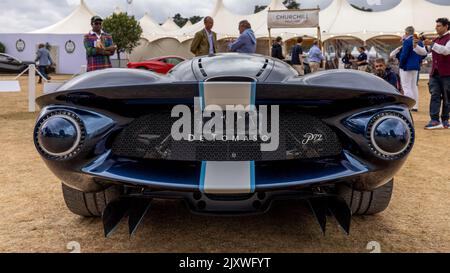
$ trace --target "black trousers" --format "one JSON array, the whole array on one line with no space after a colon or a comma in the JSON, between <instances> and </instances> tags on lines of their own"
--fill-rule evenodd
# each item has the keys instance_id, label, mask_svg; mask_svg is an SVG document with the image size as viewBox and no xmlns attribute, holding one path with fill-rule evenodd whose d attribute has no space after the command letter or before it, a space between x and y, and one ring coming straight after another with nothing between
<instances>
[{"instance_id":1,"label":"black trousers","mask_svg":"<svg viewBox=\"0 0 450 273\"><path fill-rule=\"evenodd\" d=\"M435 121L439 121L441 116L442 121L448 121L450 113L450 105L449 101L450 95L450 77L444 77L437 75L435 75L430 78L429 85L429 90L431 95L430 108L430 113L431 119ZM442 107L442 113L441 110L441 105Z\"/></svg>"}]
</instances>

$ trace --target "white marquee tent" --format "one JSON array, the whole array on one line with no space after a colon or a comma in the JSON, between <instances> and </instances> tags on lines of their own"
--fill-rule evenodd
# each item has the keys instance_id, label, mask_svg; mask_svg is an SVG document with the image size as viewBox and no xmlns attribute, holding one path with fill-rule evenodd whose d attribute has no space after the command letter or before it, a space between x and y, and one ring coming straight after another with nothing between
<instances>
[{"instance_id":1,"label":"white marquee tent","mask_svg":"<svg viewBox=\"0 0 450 273\"><path fill-rule=\"evenodd\" d=\"M38 44L43 43L49 43L52 47L51 53L53 61L56 63L56 72L62 74L75 74L82 71L82 66L86 65L86 54L83 42L84 35L89 32L91 28L90 23L91 18L96 15L86 4L84 0L80 0L80 4L75 9L72 13L55 24L44 28L32 31L28 33L0 33L0 41L5 45L7 53L25 61L34 61ZM19 40L23 41L25 45L25 49L21 50L16 48L16 44ZM65 49L67 44L75 45L73 52ZM120 8L115 8L113 12L121 12ZM155 28L153 25L151 28Z\"/></svg>"},{"instance_id":2,"label":"white marquee tent","mask_svg":"<svg viewBox=\"0 0 450 273\"><path fill-rule=\"evenodd\" d=\"M90 30L90 18L95 15L82 0L80 4L70 15L53 25L27 33L0 33L0 41L5 45L7 53L25 61L34 61L38 44L43 43L49 43L52 47L51 53L53 60L56 64L57 73L66 74L73 74L81 72L81 66L86 64L85 50L83 44L83 35ZM25 48L20 50L16 48L16 43L20 40L24 42ZM66 44L74 44L75 48L73 52L66 50Z\"/></svg>"},{"instance_id":3,"label":"white marquee tent","mask_svg":"<svg viewBox=\"0 0 450 273\"><path fill-rule=\"evenodd\" d=\"M176 24L175 23L172 18L169 17L161 27L164 30L162 31L169 32L176 31L180 30L180 27Z\"/></svg>"},{"instance_id":4,"label":"white marquee tent","mask_svg":"<svg viewBox=\"0 0 450 273\"><path fill-rule=\"evenodd\" d=\"M148 35L164 33L164 31L158 23L152 19L151 15L147 12L146 12L143 17L139 20L140 25L142 28L144 33Z\"/></svg>"},{"instance_id":5,"label":"white marquee tent","mask_svg":"<svg viewBox=\"0 0 450 273\"><path fill-rule=\"evenodd\" d=\"M450 13L450 6L446 6L434 4L425 0L402 0L400 4L389 10L378 12L366 12L355 9L345 0L337 0L336 3L339 2L337 9L337 14L330 23L323 25L322 30L326 32L324 36L328 38L341 35L353 36L363 40L367 40L380 35L394 35L399 36L403 35L405 27L410 26L414 26L418 32L434 33L435 19L441 17L448 17Z\"/></svg>"},{"instance_id":6,"label":"white marquee tent","mask_svg":"<svg viewBox=\"0 0 450 273\"><path fill-rule=\"evenodd\" d=\"M88 8L84 1L85 0L81 0L80 5L69 15L65 18L53 25L40 29L31 32L29 33L42 34L84 34L88 32L90 28L90 22L91 18L96 14Z\"/></svg>"},{"instance_id":7,"label":"white marquee tent","mask_svg":"<svg viewBox=\"0 0 450 273\"><path fill-rule=\"evenodd\" d=\"M435 25L434 19L440 17L448 17L450 13L450 6L440 5L424 0L402 0L400 4L389 10L377 12L366 12L353 8L347 0L334 0L329 6L320 11L321 36L323 40L332 39L339 37L351 37L364 41L382 36L402 36L406 26L413 25L420 32L433 33ZM142 49L132 55L130 59L139 60L165 53L169 48L173 52L185 57L192 56L189 51L190 42L197 31L203 28L203 21L174 31L161 31L157 29L145 29L143 36L146 41L144 42L146 49ZM251 23L257 38L262 39L269 37L267 25L267 15L270 10L283 10L287 8L282 4L283 0L272 0L268 7L258 13L249 15L238 15L233 13L225 7L223 0L217 0L215 6L209 14L216 21L213 29L218 35L219 40L238 36L237 26L239 21L246 19ZM302 36L317 37L317 29L272 29L272 37L280 36L287 40L291 38Z\"/></svg>"},{"instance_id":8,"label":"white marquee tent","mask_svg":"<svg viewBox=\"0 0 450 273\"><path fill-rule=\"evenodd\" d=\"M433 33L435 24L434 19L440 17L450 17L450 6L435 4L425 0L402 0L400 4L389 10L377 12L366 12L353 8L347 0L334 0L329 6L320 11L320 22L323 39L354 38L363 42L382 36L402 36L405 26L414 25L419 32ZM83 0L81 0L80 4L71 14L54 25L27 33L0 34L0 41L6 45L7 52L24 60L30 60L34 59L37 43L48 42L54 46L56 52L51 53L55 55L59 73L77 73L85 62L84 49L82 42L83 34L88 32L90 28L89 22L94 13L86 5ZM186 57L192 56L189 50L190 44L196 32L203 28L203 21L193 24L188 24L180 28L169 18L163 25L159 25L147 12L139 21L143 29L143 37L140 45L129 57L132 62L163 55L178 55ZM215 19L214 31L217 32L219 41L238 36L238 22L245 19L250 21L258 39L267 43L268 32L267 25L267 15L270 10L281 10L286 9L281 0L272 0L268 7L258 13L249 15L241 15L235 14L225 7L223 0L216 0L215 6L208 15ZM272 29L272 36L280 36L287 40L294 37L303 36L315 37L317 33L316 29ZM65 46L68 41L73 41L76 46L74 53L66 53ZM26 43L25 49L20 52L16 49L16 42L20 39ZM263 53L267 52L264 46Z\"/></svg>"},{"instance_id":9,"label":"white marquee tent","mask_svg":"<svg viewBox=\"0 0 450 273\"><path fill-rule=\"evenodd\" d=\"M186 29L192 26L193 24L192 25L191 21L187 21L185 25L184 25L182 29Z\"/></svg>"},{"instance_id":10,"label":"white marquee tent","mask_svg":"<svg viewBox=\"0 0 450 273\"><path fill-rule=\"evenodd\" d=\"M343 35L356 37L362 40L366 40L381 35L401 35L405 27L411 25L415 26L418 31L430 33L434 32L435 21L432 19L440 17L448 17L450 13L450 6L441 5L435 4L425 0L402 0L400 4L389 10L377 12L366 12L358 10L351 6L347 0L334 0L329 6L320 11L320 23L323 33L322 35L325 39ZM246 19L250 22L258 38L268 37L267 20L267 14L269 10L286 10L286 7L282 4L283 0L274 0L269 4L267 8L255 14L247 15L237 15L228 10L223 3L223 0L216 0L216 5L209 15L215 19L214 31L218 33L219 39L224 38L237 36L237 25L239 21ZM145 36L149 41L156 40L166 37L175 38L182 42L187 39L191 39L195 33L203 28L203 23L200 22L194 25L173 31L166 31L150 30L149 32L155 33L154 38ZM308 36L316 36L316 29L273 29L273 35L292 37L307 35Z\"/></svg>"}]
</instances>

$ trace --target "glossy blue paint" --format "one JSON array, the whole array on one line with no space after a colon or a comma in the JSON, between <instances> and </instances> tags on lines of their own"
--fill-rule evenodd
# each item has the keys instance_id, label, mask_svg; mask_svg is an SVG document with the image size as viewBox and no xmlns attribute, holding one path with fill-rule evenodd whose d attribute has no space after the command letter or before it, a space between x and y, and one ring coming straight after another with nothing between
<instances>
[{"instance_id":1,"label":"glossy blue paint","mask_svg":"<svg viewBox=\"0 0 450 273\"><path fill-rule=\"evenodd\" d=\"M164 162L129 160L117 158L109 155L99 158L87 167L83 168L82 172L100 178L151 187L161 187L179 190L198 190L203 191L206 166L206 162ZM310 162L297 161L287 162L282 162L269 166L265 163L251 162L251 192L266 190L271 190L279 188L301 187L335 181L342 181L357 175L370 172L370 168L346 152L341 158Z\"/></svg>"},{"instance_id":2,"label":"glossy blue paint","mask_svg":"<svg viewBox=\"0 0 450 273\"><path fill-rule=\"evenodd\" d=\"M205 178L207 163L208 162L204 161L201 164L201 171L200 175L199 188L201 192L205 192Z\"/></svg>"},{"instance_id":3,"label":"glossy blue paint","mask_svg":"<svg viewBox=\"0 0 450 273\"><path fill-rule=\"evenodd\" d=\"M255 161L251 161L250 164L250 181L251 187L250 192L253 193L256 191L256 178L255 171L256 173L255 165Z\"/></svg>"},{"instance_id":4,"label":"glossy blue paint","mask_svg":"<svg viewBox=\"0 0 450 273\"><path fill-rule=\"evenodd\" d=\"M256 105L256 93L257 91L256 86L256 82L252 82L251 85L251 93L250 104L252 105Z\"/></svg>"},{"instance_id":5,"label":"glossy blue paint","mask_svg":"<svg viewBox=\"0 0 450 273\"><path fill-rule=\"evenodd\" d=\"M408 108L414 106L414 101L402 95L371 75L350 71L329 71L303 77L296 77L291 68L270 58L254 55L227 54L214 57L203 57L202 65L209 77L223 75L222 63L216 60L227 60L227 76L253 77L257 80L252 84L251 103L257 105L293 105L297 111L318 117L337 134L344 150L341 156L304 161L252 162L252 191L270 190L317 186L326 183L352 182L366 191L384 184L397 173L408 156L389 160L378 157L370 150L367 126L374 116L384 111L391 111L403 116L409 123L414 124ZM53 161L43 155L43 159L55 175L69 185L76 185L80 188L79 182L95 178L107 181L167 189L194 191L201 189L202 161L182 162L142 160L115 157L110 154L111 144L118 133L137 118L146 114L150 110L166 109L178 104L193 105L193 98L197 96L204 97L202 92L203 82L208 78L198 71L198 57L173 70L167 77L123 69L88 73L75 79L62 87L55 93L39 97L36 101L43 109L38 120L52 111L63 110L74 112L82 121L87 132L82 151L75 157L65 161ZM388 151L401 144L405 136L398 124L388 122L378 125L376 138ZM69 127L63 125L66 134L71 135ZM394 136L386 138L394 127ZM260 77L255 75L262 70Z\"/></svg>"},{"instance_id":6,"label":"glossy blue paint","mask_svg":"<svg viewBox=\"0 0 450 273\"><path fill-rule=\"evenodd\" d=\"M102 114L94 114L77 108L76 112L90 129L86 139L87 152L72 160L68 164L46 160L48 164L55 173L66 181L70 176L88 175L108 180L143 186L168 188L179 190L196 190L201 189L201 176L202 164L197 162L180 162L135 160L124 158L115 158L110 155L110 151L106 144L108 138L121 127L119 123L126 122L121 118L115 121L106 117ZM380 109L365 111L358 114L345 114L349 118L334 117L327 119L327 123L340 129L343 134L348 134L359 146L358 150L362 149L364 154L354 153L358 151L347 150L338 158L320 159L308 161L284 161L270 164L258 162L252 162L252 191L271 190L279 188L304 187L317 184L339 182L354 178L360 175L383 170L388 163L375 157L366 147L368 143L365 130L366 130L365 122L384 109ZM390 170L365 181L376 183L394 175L396 171L403 164L404 160L389 161ZM45 112L63 108L59 106L54 108L46 108ZM97 130L90 128L94 125ZM392 107L387 109L392 111Z\"/></svg>"},{"instance_id":7,"label":"glossy blue paint","mask_svg":"<svg viewBox=\"0 0 450 273\"><path fill-rule=\"evenodd\" d=\"M130 184L146 186L158 187L181 190L189 190L194 191L199 189L199 185L202 163L190 163L188 162L182 163L147 161L130 160L111 157L108 156L100 158L93 164L82 169L82 173L109 180L118 181Z\"/></svg>"},{"instance_id":8,"label":"glossy blue paint","mask_svg":"<svg viewBox=\"0 0 450 273\"><path fill-rule=\"evenodd\" d=\"M205 99L204 86L204 82L199 82L199 93L201 101L201 108L202 112L204 110L206 106Z\"/></svg>"}]
</instances>

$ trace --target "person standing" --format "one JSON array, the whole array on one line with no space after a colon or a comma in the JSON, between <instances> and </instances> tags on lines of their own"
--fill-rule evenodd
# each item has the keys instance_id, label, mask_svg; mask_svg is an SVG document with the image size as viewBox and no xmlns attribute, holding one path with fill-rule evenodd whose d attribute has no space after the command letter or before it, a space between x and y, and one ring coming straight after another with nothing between
<instances>
[{"instance_id":1,"label":"person standing","mask_svg":"<svg viewBox=\"0 0 450 273\"><path fill-rule=\"evenodd\" d=\"M400 57L403 46L404 41L407 37L405 34L400 40L400 42L402 45L398 47L391 52L389 56L390 60L393 60L398 62L399 64L400 60Z\"/></svg>"},{"instance_id":2,"label":"person standing","mask_svg":"<svg viewBox=\"0 0 450 273\"><path fill-rule=\"evenodd\" d=\"M400 57L402 48L402 46L399 46L390 53L389 57L389 61L390 63L395 65L396 69L395 72L398 76L399 74L399 69L401 69L397 66L399 66ZM403 44L403 37L400 42ZM402 89L401 92L403 93ZM400 88L401 90L401 85Z\"/></svg>"},{"instance_id":3,"label":"person standing","mask_svg":"<svg viewBox=\"0 0 450 273\"><path fill-rule=\"evenodd\" d=\"M36 54L36 58L35 62L39 62L38 66L38 70L40 74L39 80L38 83L42 83L42 77L45 77L45 80L49 80L52 78L51 77L47 75L47 67L53 65L54 65L54 63L50 55L50 54L49 50L45 47L45 44L39 44L38 50Z\"/></svg>"},{"instance_id":4,"label":"person standing","mask_svg":"<svg viewBox=\"0 0 450 273\"><path fill-rule=\"evenodd\" d=\"M359 71L363 71L365 72L367 71L368 63L368 57L366 53L366 50L364 46L362 46L358 48L359 54L356 60L354 60L355 64L356 64Z\"/></svg>"},{"instance_id":5,"label":"person standing","mask_svg":"<svg viewBox=\"0 0 450 273\"><path fill-rule=\"evenodd\" d=\"M415 52L425 57L431 50L433 60L429 84L429 90L431 95L430 108L430 113L431 121L424 127L428 130L446 128L444 129L449 129L450 107L450 33L449 31L450 23L447 18L439 18L436 22L436 30L438 37L433 40L427 39L422 43L429 48L428 52L425 47L420 45L421 41L418 37L414 37L413 43ZM441 106L442 104L441 123L439 117Z\"/></svg>"},{"instance_id":6,"label":"person standing","mask_svg":"<svg viewBox=\"0 0 450 273\"><path fill-rule=\"evenodd\" d=\"M417 83L418 75L422 61L422 57L415 52L413 46L413 41L414 27L410 26L405 29L405 37L399 59L400 75L401 85L405 95L415 100L416 103L412 110L414 111L418 111L419 105L419 92ZM419 45L423 47L423 43L420 40Z\"/></svg>"},{"instance_id":7,"label":"person standing","mask_svg":"<svg viewBox=\"0 0 450 273\"><path fill-rule=\"evenodd\" d=\"M352 56L349 50L347 50L346 49L345 54L342 59L342 63L344 64L344 68L347 69L351 69L352 67L352 62L354 59L353 54Z\"/></svg>"},{"instance_id":8,"label":"person standing","mask_svg":"<svg viewBox=\"0 0 450 273\"><path fill-rule=\"evenodd\" d=\"M272 48L271 56L274 58L281 59L279 60L284 60L285 58L283 55L282 43L282 39L281 37L277 37L276 40L273 45Z\"/></svg>"},{"instance_id":9,"label":"person standing","mask_svg":"<svg viewBox=\"0 0 450 273\"><path fill-rule=\"evenodd\" d=\"M111 35L103 31L102 28L103 19L99 16L95 16L91 18L91 23L92 29L89 33L84 36L84 45L86 50L87 60L87 72L98 70L110 68L112 67L110 59L110 56L114 55L117 48L113 43L113 40Z\"/></svg>"},{"instance_id":10,"label":"person standing","mask_svg":"<svg viewBox=\"0 0 450 273\"><path fill-rule=\"evenodd\" d=\"M204 29L196 33L191 45L191 51L195 56L214 55L217 51L217 34L211 30L214 25L214 21L212 17L208 16L204 20Z\"/></svg>"},{"instance_id":11,"label":"person standing","mask_svg":"<svg viewBox=\"0 0 450 273\"><path fill-rule=\"evenodd\" d=\"M251 28L251 24L246 20L244 20L239 23L239 30L240 34L239 38L228 46L230 51L232 52L245 53L255 53L256 51L257 41L254 33L252 29Z\"/></svg>"},{"instance_id":12,"label":"person standing","mask_svg":"<svg viewBox=\"0 0 450 273\"><path fill-rule=\"evenodd\" d=\"M294 68L294 70L295 68L300 76L306 75L305 74L305 73L303 61L303 49L302 47L303 39L304 38L301 37L297 38L297 42L292 51L292 58L291 62Z\"/></svg>"},{"instance_id":13,"label":"person standing","mask_svg":"<svg viewBox=\"0 0 450 273\"><path fill-rule=\"evenodd\" d=\"M321 64L324 59L324 57L321 50L318 45L319 45L319 41L317 40L315 40L308 54L309 65L312 73L319 71Z\"/></svg>"}]
</instances>

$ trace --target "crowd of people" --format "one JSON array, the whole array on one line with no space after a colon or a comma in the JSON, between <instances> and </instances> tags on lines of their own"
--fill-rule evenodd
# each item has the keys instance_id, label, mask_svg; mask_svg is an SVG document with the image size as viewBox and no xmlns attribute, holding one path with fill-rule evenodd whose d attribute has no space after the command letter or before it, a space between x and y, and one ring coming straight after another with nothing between
<instances>
[{"instance_id":1,"label":"crowd of people","mask_svg":"<svg viewBox=\"0 0 450 273\"><path fill-rule=\"evenodd\" d=\"M384 59L379 59L375 63L376 74L399 89L406 96L413 98L416 102L412 110L417 112L419 108L419 74L423 60L428 54L432 53L432 66L429 83L429 91L431 95L429 112L430 114L430 121L424 128L428 130L449 128L450 106L449 98L450 94L450 21L446 18L440 18L436 20L436 32L438 37L434 39L429 39L415 32L414 26L410 26L405 29L405 34L402 39L402 45L391 53L389 57L398 59L399 63L399 75L397 76L390 68L386 66Z\"/></svg>"},{"instance_id":2,"label":"crowd of people","mask_svg":"<svg viewBox=\"0 0 450 273\"><path fill-rule=\"evenodd\" d=\"M429 90L431 95L430 108L430 121L424 128L430 130L434 129L449 128L450 96L450 34L449 29L450 23L447 18L439 18L436 22L436 30L438 37L432 40L417 34L412 26L406 28L404 37L402 39L402 46L393 51L390 56L399 60L399 74L395 73L387 64L384 58L376 59L374 63L375 74L399 90L406 96L413 98L417 102L411 111L418 111L419 103L419 91L418 86L420 70L423 58L431 53L433 61L429 84ZM91 20L92 30L84 37L87 59L87 72L112 67L110 57L116 52L117 48L113 43L112 36L102 30L103 19L95 15ZM307 57L308 65L311 73L319 71L324 59L319 40L315 40L307 55L304 55L303 44L303 38L299 37L292 49L291 64L301 77L306 71L305 57ZM191 45L191 52L196 56L213 55L218 52L217 34L213 30L215 20L211 17L205 17L204 22L204 29L196 33ZM240 34L237 39L229 43L228 48L229 52L248 53L255 53L257 44L256 37L247 19L239 22L238 29ZM342 60L345 68L357 67L358 70L367 71L368 59L365 47L359 47L359 57L355 58L348 50ZM47 49L41 45L37 53L36 61L39 61L39 70L44 77L49 79L44 67L54 64ZM278 36L273 43L271 53L272 57L285 60L283 53L282 38Z\"/></svg>"}]
</instances>

